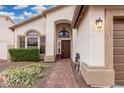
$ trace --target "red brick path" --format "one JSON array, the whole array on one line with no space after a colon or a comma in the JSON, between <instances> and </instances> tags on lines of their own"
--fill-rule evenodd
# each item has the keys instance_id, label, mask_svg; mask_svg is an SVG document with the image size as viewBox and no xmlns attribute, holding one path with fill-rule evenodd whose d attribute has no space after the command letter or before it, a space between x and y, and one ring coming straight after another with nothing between
<instances>
[{"instance_id":1,"label":"red brick path","mask_svg":"<svg viewBox=\"0 0 124 93\"><path fill-rule=\"evenodd\" d=\"M71 67L70 60L68 59L65 59L58 61L55 68L54 69L49 78L47 82L45 87L50 88L78 88L79 87L78 83L77 83L75 78Z\"/></svg>"}]
</instances>

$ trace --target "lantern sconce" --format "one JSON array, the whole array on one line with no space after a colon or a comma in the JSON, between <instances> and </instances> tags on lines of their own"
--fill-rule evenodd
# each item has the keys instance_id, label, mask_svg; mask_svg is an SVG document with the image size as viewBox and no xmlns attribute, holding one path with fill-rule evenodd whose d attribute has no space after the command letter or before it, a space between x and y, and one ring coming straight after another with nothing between
<instances>
[{"instance_id":1,"label":"lantern sconce","mask_svg":"<svg viewBox=\"0 0 124 93\"><path fill-rule=\"evenodd\" d=\"M96 20L96 25L97 29L101 29L103 24L103 20L102 22L101 18L100 18Z\"/></svg>"}]
</instances>

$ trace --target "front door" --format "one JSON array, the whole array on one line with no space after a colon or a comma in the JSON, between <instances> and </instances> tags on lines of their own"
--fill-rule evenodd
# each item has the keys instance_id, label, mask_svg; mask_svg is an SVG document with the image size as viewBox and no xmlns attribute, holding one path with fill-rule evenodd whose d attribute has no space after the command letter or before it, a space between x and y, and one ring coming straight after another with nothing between
<instances>
[{"instance_id":1,"label":"front door","mask_svg":"<svg viewBox=\"0 0 124 93\"><path fill-rule=\"evenodd\" d=\"M70 40L62 40L61 43L61 52L62 58L70 58Z\"/></svg>"}]
</instances>

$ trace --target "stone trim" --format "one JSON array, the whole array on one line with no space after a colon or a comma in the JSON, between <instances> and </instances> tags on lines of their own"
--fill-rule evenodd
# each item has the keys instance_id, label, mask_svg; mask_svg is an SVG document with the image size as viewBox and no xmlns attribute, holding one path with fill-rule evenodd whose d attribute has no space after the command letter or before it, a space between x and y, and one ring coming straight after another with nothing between
<instances>
[{"instance_id":1,"label":"stone trim","mask_svg":"<svg viewBox=\"0 0 124 93\"><path fill-rule=\"evenodd\" d=\"M124 7L118 8L114 7L116 8L112 7L114 8L106 8L105 11L105 64L108 69L112 69L113 67L113 17L116 16L124 16Z\"/></svg>"},{"instance_id":2,"label":"stone trim","mask_svg":"<svg viewBox=\"0 0 124 93\"><path fill-rule=\"evenodd\" d=\"M40 54L40 57L43 62L44 60L45 54Z\"/></svg>"},{"instance_id":3,"label":"stone trim","mask_svg":"<svg viewBox=\"0 0 124 93\"><path fill-rule=\"evenodd\" d=\"M123 6L119 8L115 7L111 8L106 8L105 11L105 62L106 68L111 69L113 69L113 63L114 65L113 60L113 18L116 16L124 16L124 6ZM114 77L114 82L115 80L115 75Z\"/></svg>"},{"instance_id":4,"label":"stone trim","mask_svg":"<svg viewBox=\"0 0 124 93\"><path fill-rule=\"evenodd\" d=\"M94 68L90 67L85 64L82 63L81 66L81 74L86 82L87 84L88 85L92 87L110 87L114 85L115 84L114 80L115 82L114 70L112 69L102 69L104 68L101 69L100 67L95 69L95 66Z\"/></svg>"},{"instance_id":5,"label":"stone trim","mask_svg":"<svg viewBox=\"0 0 124 93\"><path fill-rule=\"evenodd\" d=\"M78 82L80 88L89 88L91 87L87 85L83 77L82 76L80 71L78 72L76 71L75 66L75 62L71 60L70 64L71 62L71 68L72 66L73 73L75 77L77 82Z\"/></svg>"},{"instance_id":6,"label":"stone trim","mask_svg":"<svg viewBox=\"0 0 124 93\"><path fill-rule=\"evenodd\" d=\"M55 56L45 56L44 58L44 62L55 62L56 60L55 61Z\"/></svg>"}]
</instances>

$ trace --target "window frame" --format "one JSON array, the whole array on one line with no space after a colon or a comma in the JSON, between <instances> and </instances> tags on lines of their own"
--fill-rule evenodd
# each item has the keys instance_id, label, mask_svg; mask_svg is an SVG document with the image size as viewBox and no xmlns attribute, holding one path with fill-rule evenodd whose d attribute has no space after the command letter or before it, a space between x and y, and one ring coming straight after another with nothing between
<instances>
[{"instance_id":1,"label":"window frame","mask_svg":"<svg viewBox=\"0 0 124 93\"><path fill-rule=\"evenodd\" d=\"M19 36L19 48L25 48L25 36ZM24 38L24 41L21 39Z\"/></svg>"},{"instance_id":2,"label":"window frame","mask_svg":"<svg viewBox=\"0 0 124 93\"><path fill-rule=\"evenodd\" d=\"M40 49L40 53L45 54L46 52L46 36L44 35L42 36L40 36ZM42 42L41 39L42 38L44 38L44 43L43 41L44 45L42 48L41 45L42 44L41 41ZM42 49L43 47L43 51Z\"/></svg>"},{"instance_id":3,"label":"window frame","mask_svg":"<svg viewBox=\"0 0 124 93\"><path fill-rule=\"evenodd\" d=\"M59 31L57 37L58 35L58 38L71 38L71 33L70 32L65 30L66 31ZM65 34L68 33L68 34L70 36L66 37L67 36L63 34ZM59 35L62 33L63 36Z\"/></svg>"},{"instance_id":4,"label":"window frame","mask_svg":"<svg viewBox=\"0 0 124 93\"><path fill-rule=\"evenodd\" d=\"M38 42L39 37L40 37L38 32L34 30L30 31L29 30L26 34L26 40L27 38L26 42L27 40L26 44L27 46L25 47L30 48L38 48L39 44L38 45L39 41ZM38 39L36 40L37 42L36 46L34 46L29 43L29 39ZM34 32L34 36L33 34Z\"/></svg>"}]
</instances>

